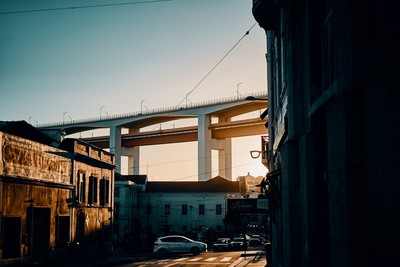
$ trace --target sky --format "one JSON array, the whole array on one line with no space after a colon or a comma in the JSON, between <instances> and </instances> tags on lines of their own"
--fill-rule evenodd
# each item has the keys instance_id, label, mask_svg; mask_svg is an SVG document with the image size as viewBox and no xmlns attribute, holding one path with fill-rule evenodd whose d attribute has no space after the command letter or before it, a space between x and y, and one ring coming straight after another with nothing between
<instances>
[{"instance_id":1,"label":"sky","mask_svg":"<svg viewBox=\"0 0 400 267\"><path fill-rule=\"evenodd\" d=\"M144 109L156 109L175 106L185 100L193 103L266 91L265 33L256 22L251 12L252 0L153 0L147 1L109 0L0 0L0 121L24 120L35 126L45 123L58 122L134 112ZM197 142L169 145L141 147L140 174L147 174L150 180L191 181L197 180ZM251 159L249 151L260 149L261 136L233 138L233 161L232 165L233 181L238 176L250 174L254 176L267 174L260 159ZM92 131L79 134L81 138L100 134ZM213 177L217 175L215 163L213 159ZM122 165L122 174L127 174L126 166ZM161 127L172 127L172 122ZM247 116L258 116L257 112Z\"/></svg>"}]
</instances>

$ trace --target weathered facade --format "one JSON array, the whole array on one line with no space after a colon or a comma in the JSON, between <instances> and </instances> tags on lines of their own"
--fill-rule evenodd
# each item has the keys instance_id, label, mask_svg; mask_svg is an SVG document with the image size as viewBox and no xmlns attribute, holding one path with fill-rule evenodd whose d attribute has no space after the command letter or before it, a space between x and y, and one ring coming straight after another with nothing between
<instances>
[{"instance_id":1,"label":"weathered facade","mask_svg":"<svg viewBox=\"0 0 400 267\"><path fill-rule=\"evenodd\" d=\"M253 0L253 15L266 34L267 43L266 54L268 74L268 122L269 142L266 147L270 173L268 174L272 223L272 261L268 261L268 266L346 267L351 266L400 266L400 236L399 225L400 181L397 166L400 134L397 119L400 113L396 95L398 90L400 33L399 18L394 3L389 1L309 0Z\"/></svg>"},{"instance_id":2,"label":"weathered facade","mask_svg":"<svg viewBox=\"0 0 400 267\"><path fill-rule=\"evenodd\" d=\"M147 181L147 175L122 175L117 172L115 176L114 197L114 218L113 229L115 245L122 245L128 249L134 249L142 246L139 239L135 240L135 236L140 235L144 230L139 228L140 215L137 208L139 190L140 191L145 190L145 186Z\"/></svg>"},{"instance_id":3,"label":"weathered facade","mask_svg":"<svg viewBox=\"0 0 400 267\"><path fill-rule=\"evenodd\" d=\"M0 257L1 262L7 261L25 261L50 260L54 257L67 259L71 256L86 255L98 255L99 251L103 253L99 240L106 242L111 236L111 232L112 216L112 194L114 174L113 155L109 153L74 139L66 139L57 147L51 146L49 142L41 142L47 138L35 138L41 135L30 125L18 123L17 128L24 128L7 134L7 127L0 132ZM18 132L23 132L23 137L17 136ZM109 236L102 234L109 232Z\"/></svg>"}]
</instances>

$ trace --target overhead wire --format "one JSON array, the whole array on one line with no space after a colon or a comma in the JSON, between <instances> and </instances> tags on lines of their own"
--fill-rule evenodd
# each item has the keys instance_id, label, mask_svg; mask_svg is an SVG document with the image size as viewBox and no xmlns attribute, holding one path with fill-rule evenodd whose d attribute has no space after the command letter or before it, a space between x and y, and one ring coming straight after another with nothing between
<instances>
[{"instance_id":1,"label":"overhead wire","mask_svg":"<svg viewBox=\"0 0 400 267\"><path fill-rule=\"evenodd\" d=\"M216 171L210 171L212 172L208 172L196 174L182 177L173 179L167 181L175 181L182 180L190 178L197 177L201 175L211 174ZM257 164L259 163L246 163L248 164L243 164L230 167L231 168L225 168L219 170L228 170L237 168L252 165Z\"/></svg>"},{"instance_id":2,"label":"overhead wire","mask_svg":"<svg viewBox=\"0 0 400 267\"><path fill-rule=\"evenodd\" d=\"M10 11L6 11L0 12L0 15L18 14L22 13L26 13L45 12L49 11L70 10L80 9L91 8L107 7L116 6L131 5L138 4L143 4L159 2L173 1L171 0L150 0L146 1L142 1L124 2L119 3L101 4L92 5L78 6L63 7L55 8L48 8L29 10Z\"/></svg>"},{"instance_id":3,"label":"overhead wire","mask_svg":"<svg viewBox=\"0 0 400 267\"><path fill-rule=\"evenodd\" d=\"M232 51L244 38L245 37L249 34L252 29L257 23L257 22L251 26L249 30L245 32L245 33L233 46L215 65L214 66L194 87L190 92L186 94L185 98L184 98L176 105L178 106L184 102L190 94L194 92L207 77L215 70L218 66Z\"/></svg>"},{"instance_id":4,"label":"overhead wire","mask_svg":"<svg viewBox=\"0 0 400 267\"><path fill-rule=\"evenodd\" d=\"M69 10L92 8L106 7L117 6L151 3L173 1L171 0L149 0L147 1L139 1L127 2L104 4L91 5L79 6L75 6L54 8L50 8L29 10L10 11L6 11L0 12L0 15L4 15L25 13L46 12L50 11ZM177 106L178 106L192 93L197 89L200 85L221 63L236 47L250 32L257 23L256 21L245 33L228 51L206 74L182 100ZM175 179L178 180L185 179L196 176L198 175L190 176ZM167 163L161 163L157 164L152 164L152 166L158 165L169 164ZM231 169L235 168L241 166L234 166L236 167L231 167ZM178 163L179 161L174 162L168 162L171 163ZM184 161L189 161L188 159ZM250 165L249 163L245 165Z\"/></svg>"}]
</instances>

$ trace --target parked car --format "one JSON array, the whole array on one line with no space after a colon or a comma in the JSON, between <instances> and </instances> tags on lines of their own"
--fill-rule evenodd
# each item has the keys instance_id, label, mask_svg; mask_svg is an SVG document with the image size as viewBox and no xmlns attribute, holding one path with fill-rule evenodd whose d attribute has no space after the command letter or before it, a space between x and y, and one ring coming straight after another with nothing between
<instances>
[{"instance_id":1,"label":"parked car","mask_svg":"<svg viewBox=\"0 0 400 267\"><path fill-rule=\"evenodd\" d=\"M153 252L163 257L167 254L172 253L191 253L194 255L198 255L199 253L207 251L207 244L199 241L195 241L191 239L184 236L174 235L168 236L160 237L155 241L154 246Z\"/></svg>"},{"instance_id":2,"label":"parked car","mask_svg":"<svg viewBox=\"0 0 400 267\"><path fill-rule=\"evenodd\" d=\"M245 239L244 237L236 237L232 240L231 245L232 243L232 249L237 250L244 249L244 245Z\"/></svg>"},{"instance_id":3,"label":"parked car","mask_svg":"<svg viewBox=\"0 0 400 267\"><path fill-rule=\"evenodd\" d=\"M228 251L232 249L231 239L229 238L218 238L214 244L213 245L213 250L216 251Z\"/></svg>"},{"instance_id":4,"label":"parked car","mask_svg":"<svg viewBox=\"0 0 400 267\"><path fill-rule=\"evenodd\" d=\"M249 240L249 246L257 246L261 245L262 241L260 235L252 235Z\"/></svg>"}]
</instances>

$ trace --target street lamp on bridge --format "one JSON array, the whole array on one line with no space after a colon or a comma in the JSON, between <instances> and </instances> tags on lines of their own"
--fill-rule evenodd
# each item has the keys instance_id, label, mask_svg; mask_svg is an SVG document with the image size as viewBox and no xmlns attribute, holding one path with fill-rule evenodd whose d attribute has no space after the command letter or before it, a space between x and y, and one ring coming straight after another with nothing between
<instances>
[{"instance_id":1,"label":"street lamp on bridge","mask_svg":"<svg viewBox=\"0 0 400 267\"><path fill-rule=\"evenodd\" d=\"M237 84L237 97L239 98L240 95L239 90L239 86L244 83L240 82Z\"/></svg>"},{"instance_id":2,"label":"street lamp on bridge","mask_svg":"<svg viewBox=\"0 0 400 267\"><path fill-rule=\"evenodd\" d=\"M63 114L63 126L65 123L65 116L68 112L69 111L65 111Z\"/></svg>"},{"instance_id":3,"label":"street lamp on bridge","mask_svg":"<svg viewBox=\"0 0 400 267\"><path fill-rule=\"evenodd\" d=\"M141 101L141 113L142 115L143 107L143 103L145 100L145 99Z\"/></svg>"},{"instance_id":4,"label":"street lamp on bridge","mask_svg":"<svg viewBox=\"0 0 400 267\"><path fill-rule=\"evenodd\" d=\"M100 120L102 116L102 109L106 106L101 106L100 109Z\"/></svg>"}]
</instances>

